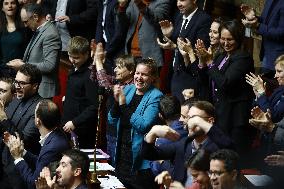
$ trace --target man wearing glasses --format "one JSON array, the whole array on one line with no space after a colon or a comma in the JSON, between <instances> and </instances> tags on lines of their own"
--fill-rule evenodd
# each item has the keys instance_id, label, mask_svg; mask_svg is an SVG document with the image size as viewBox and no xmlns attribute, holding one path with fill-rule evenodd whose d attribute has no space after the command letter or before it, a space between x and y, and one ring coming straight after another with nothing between
<instances>
[{"instance_id":1,"label":"man wearing glasses","mask_svg":"<svg viewBox=\"0 0 284 189\"><path fill-rule=\"evenodd\" d=\"M34 123L34 111L37 104L42 98L39 96L38 91L39 85L41 82L41 71L34 66L30 64L25 64L21 66L16 75L14 83L16 95L5 111L3 107L0 108L0 115L5 115L0 118L1 135L2 137L3 132L7 131L10 133L18 132L21 138L24 142L25 149L35 154L39 154L40 146L38 142L40 134ZM0 183L1 189L24 189L23 184L18 173L15 168L14 164L14 160L11 156L7 147L1 147L0 149L2 157L3 173L0 179Z\"/></svg>"},{"instance_id":2,"label":"man wearing glasses","mask_svg":"<svg viewBox=\"0 0 284 189\"><path fill-rule=\"evenodd\" d=\"M174 169L172 175L171 174L172 179L183 183L186 187L191 185L192 183L191 177L187 177L186 170L184 164L189 157L193 153L197 150L201 148L207 150L208 152L212 152L216 151L221 148L234 148L231 139L224 134L214 123L215 110L212 104L206 101L198 101L194 102L189 110L188 115L186 128L188 129L188 136L174 143L165 145L155 146L154 144L157 138L165 138L169 140L175 141L179 139L179 134L168 126L163 126L159 125L153 126L149 133L145 136L144 141L142 147L142 155L145 159L152 160L169 160L173 161Z\"/></svg>"},{"instance_id":3,"label":"man wearing glasses","mask_svg":"<svg viewBox=\"0 0 284 189\"><path fill-rule=\"evenodd\" d=\"M53 23L49 21L46 21L45 12L41 6L34 3L24 5L21 11L21 17L22 21L26 27L30 28L34 33L25 51L23 59L15 59L10 61L7 65L17 70L18 70L20 66L26 63L34 65L41 71L42 75L42 80L38 89L39 95L43 98L49 99L57 95L59 91L58 78L58 73L59 57L61 46L61 42L60 37L58 31Z\"/></svg>"},{"instance_id":4,"label":"man wearing glasses","mask_svg":"<svg viewBox=\"0 0 284 189\"><path fill-rule=\"evenodd\" d=\"M210 157L210 168L209 175L211 182L212 188L215 189L244 189L244 188L240 183L238 180L238 176L239 174L238 169L238 165L239 157L237 153L231 150L224 149L214 152Z\"/></svg>"}]
</instances>

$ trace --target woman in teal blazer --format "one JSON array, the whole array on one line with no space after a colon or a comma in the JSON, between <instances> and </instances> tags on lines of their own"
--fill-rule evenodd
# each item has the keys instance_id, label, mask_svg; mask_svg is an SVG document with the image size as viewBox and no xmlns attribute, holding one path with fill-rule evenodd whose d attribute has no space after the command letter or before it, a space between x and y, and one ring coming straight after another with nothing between
<instances>
[{"instance_id":1,"label":"woman in teal blazer","mask_svg":"<svg viewBox=\"0 0 284 189\"><path fill-rule=\"evenodd\" d=\"M157 68L153 59L142 59L142 61L137 65L134 77L134 84L129 85L124 88L118 85L114 86L114 94L115 102L108 115L108 120L109 124L117 127L118 135L115 160L117 176L127 188L157 188L157 186L154 182L154 177L150 169L149 161L142 159L140 151L144 136L158 120L158 104L163 94L153 86L157 74Z\"/></svg>"}]
</instances>

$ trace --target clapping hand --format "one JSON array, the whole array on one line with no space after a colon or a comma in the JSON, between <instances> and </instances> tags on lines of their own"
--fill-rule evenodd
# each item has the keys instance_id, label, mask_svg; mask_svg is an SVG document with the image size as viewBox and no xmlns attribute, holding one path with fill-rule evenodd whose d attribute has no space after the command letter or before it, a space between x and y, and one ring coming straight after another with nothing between
<instances>
[{"instance_id":1,"label":"clapping hand","mask_svg":"<svg viewBox=\"0 0 284 189\"><path fill-rule=\"evenodd\" d=\"M251 73L250 74L246 74L246 82L252 86L253 88L253 90L256 96L258 97L263 94L265 93L265 84L262 79L259 75L257 77L255 74Z\"/></svg>"},{"instance_id":2,"label":"clapping hand","mask_svg":"<svg viewBox=\"0 0 284 189\"><path fill-rule=\"evenodd\" d=\"M176 44L167 37L165 35L164 38L165 43L161 42L159 38L157 38L157 42L160 47L164 49L170 49L168 50L175 49L176 48Z\"/></svg>"},{"instance_id":3,"label":"clapping hand","mask_svg":"<svg viewBox=\"0 0 284 189\"><path fill-rule=\"evenodd\" d=\"M168 20L163 20L159 22L161 29L162 32L164 36L169 37L172 35L174 27L173 29L173 25L172 22L171 22Z\"/></svg>"},{"instance_id":4,"label":"clapping hand","mask_svg":"<svg viewBox=\"0 0 284 189\"><path fill-rule=\"evenodd\" d=\"M275 126L271 119L271 114L269 110L266 111L268 112L264 112L257 106L251 110L251 114L253 118L249 120L249 123L256 128L263 131L268 132L272 132L272 131Z\"/></svg>"},{"instance_id":5,"label":"clapping hand","mask_svg":"<svg viewBox=\"0 0 284 189\"><path fill-rule=\"evenodd\" d=\"M16 131L16 136L8 134L6 131L4 134L4 142L7 146L9 149L11 154L14 159L22 158L23 157L24 147L23 141L21 140L18 133Z\"/></svg>"},{"instance_id":6,"label":"clapping hand","mask_svg":"<svg viewBox=\"0 0 284 189\"><path fill-rule=\"evenodd\" d=\"M126 99L125 95L123 91L123 86L119 85L115 85L113 89L114 96L115 100L116 101L120 104L118 105L122 105L126 103Z\"/></svg>"},{"instance_id":7,"label":"clapping hand","mask_svg":"<svg viewBox=\"0 0 284 189\"><path fill-rule=\"evenodd\" d=\"M180 52L184 58L189 58L190 63L191 63L195 62L196 58L190 41L186 38L184 39L179 37L177 40L177 42L178 48Z\"/></svg>"},{"instance_id":8,"label":"clapping hand","mask_svg":"<svg viewBox=\"0 0 284 189\"><path fill-rule=\"evenodd\" d=\"M212 63L213 61L213 54L212 49L210 46L207 50L204 43L201 39L198 39L195 45L195 47L196 53L199 59L199 64L202 66L208 65Z\"/></svg>"}]
</instances>

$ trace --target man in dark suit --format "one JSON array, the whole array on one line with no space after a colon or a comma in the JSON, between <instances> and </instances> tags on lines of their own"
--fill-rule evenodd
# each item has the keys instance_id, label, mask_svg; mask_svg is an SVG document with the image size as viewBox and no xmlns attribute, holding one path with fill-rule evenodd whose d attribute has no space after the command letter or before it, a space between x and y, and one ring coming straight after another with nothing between
<instances>
[{"instance_id":1,"label":"man in dark suit","mask_svg":"<svg viewBox=\"0 0 284 189\"><path fill-rule=\"evenodd\" d=\"M275 64L274 63L277 57L278 57L284 53L284 1L278 0L266 0L262 13L260 17L256 17L254 10L250 7L246 5L241 5L241 10L246 18L242 20L243 24L249 27L255 28L258 34L262 35L262 43L261 48L260 57L262 61L262 72L265 73L273 72L276 69L274 68ZM272 78L274 75L272 73Z\"/></svg>"},{"instance_id":2,"label":"man in dark suit","mask_svg":"<svg viewBox=\"0 0 284 189\"><path fill-rule=\"evenodd\" d=\"M35 188L35 180L39 177L41 170L51 162L58 161L61 157L61 153L66 150L70 148L70 144L68 141L66 136L63 131L58 128L60 124L60 112L56 104L49 100L41 100L37 105L35 111L35 124L39 131L42 139L38 142L42 145L39 155L35 155L28 151L24 150L23 142L21 140L17 132L16 136L10 135L8 132L4 133L4 142L8 147L12 156L14 159L14 163L21 176L21 179L23 179L25 184L28 188Z\"/></svg>"},{"instance_id":3,"label":"man in dark suit","mask_svg":"<svg viewBox=\"0 0 284 189\"><path fill-rule=\"evenodd\" d=\"M169 35L171 41L176 44L178 38L180 37L184 40L186 38L190 41L193 46L196 43L197 39L202 39L205 45L209 46L209 31L211 23L211 18L203 10L199 10L195 0L177 0L177 6L180 11L180 13L175 17L174 24L170 24L171 28L171 36ZM188 89L190 88L195 90L195 96L198 98L208 100L208 90L201 88L201 83L198 76L198 71L197 67L198 61L192 62L186 65L181 54L175 45L171 46L165 46L165 44L158 43L164 48L174 50L173 62L171 77L171 91L172 95L177 97L180 101L184 100L182 93L183 89ZM162 27L161 30L169 30L168 26L167 28Z\"/></svg>"},{"instance_id":4,"label":"man in dark suit","mask_svg":"<svg viewBox=\"0 0 284 189\"><path fill-rule=\"evenodd\" d=\"M37 104L42 98L38 95L38 88L41 81L41 74L39 70L34 66L30 64L24 64L17 73L14 84L16 92L16 96L8 106L6 110L1 106L0 110L1 118L0 122L1 130L1 135L6 131L13 134L16 130L23 140L26 149L34 153L34 154L38 154L40 149L40 145L38 144L39 138L39 132L35 125L34 118L34 111ZM12 158L7 147L1 146L1 151L3 171L3 175L1 175L0 184L3 189L13 188L16 189L20 189L24 188L22 183L20 179L18 179L19 175L18 171L16 171Z\"/></svg>"},{"instance_id":5,"label":"man in dark suit","mask_svg":"<svg viewBox=\"0 0 284 189\"><path fill-rule=\"evenodd\" d=\"M208 102L204 101L198 101L193 104L188 113L189 119L186 124L189 132L189 136L176 142L175 143L157 146L154 145L156 138L166 138L174 141L179 138L179 134L172 129L166 126L153 126L149 133L145 136L144 141L142 147L142 155L145 159L152 160L171 160L174 166L172 178L177 181L181 182L187 185L191 184L193 180L187 180L186 168L184 164L191 154L200 148L204 149L210 152L214 152L220 148L233 148L233 144L229 137L228 137L215 125L213 125L215 112L213 105Z\"/></svg>"},{"instance_id":6,"label":"man in dark suit","mask_svg":"<svg viewBox=\"0 0 284 189\"><path fill-rule=\"evenodd\" d=\"M24 54L23 60L17 59L10 61L7 65L17 69L25 63L34 64L42 73L42 81L39 87L39 95L44 98L51 98L58 94L59 90L58 79L58 69L59 57L61 46L61 42L59 34L54 24L46 20L44 11L41 5L35 4L28 4L23 6L21 10L21 18L26 27L28 27L35 32L27 47Z\"/></svg>"},{"instance_id":7,"label":"man in dark suit","mask_svg":"<svg viewBox=\"0 0 284 189\"><path fill-rule=\"evenodd\" d=\"M52 178L51 179L51 174L49 168L45 167L40 174L41 176L36 182L37 185L41 185L42 187L40 188L52 188L57 184L61 187L67 189L88 189L88 186L86 184L87 176L89 171L89 167L90 163L87 154L83 152L76 149L72 149L64 152L63 151L63 156L60 161L59 165L56 170L56 174L57 175Z\"/></svg>"},{"instance_id":8,"label":"man in dark suit","mask_svg":"<svg viewBox=\"0 0 284 189\"><path fill-rule=\"evenodd\" d=\"M114 74L113 69L114 71L114 60L120 53L124 53L123 49L124 47L124 43L127 31L123 28L121 26L116 20L116 8L118 4L117 0L103 0L97 2L98 9L98 13L96 33L96 37L95 39L96 43L101 43L105 46L106 56L104 67L108 73L113 75ZM122 30L124 29L125 31Z\"/></svg>"},{"instance_id":9,"label":"man in dark suit","mask_svg":"<svg viewBox=\"0 0 284 189\"><path fill-rule=\"evenodd\" d=\"M64 1L60 0L43 0L42 5L50 15L52 19L61 23L66 23L67 28L67 32L69 33L71 37L77 36L81 36L86 38L89 40L94 39L96 31L97 9L97 4L96 0L68 0ZM56 25L61 27L63 26L57 23ZM61 31L59 35L62 35Z\"/></svg>"}]
</instances>

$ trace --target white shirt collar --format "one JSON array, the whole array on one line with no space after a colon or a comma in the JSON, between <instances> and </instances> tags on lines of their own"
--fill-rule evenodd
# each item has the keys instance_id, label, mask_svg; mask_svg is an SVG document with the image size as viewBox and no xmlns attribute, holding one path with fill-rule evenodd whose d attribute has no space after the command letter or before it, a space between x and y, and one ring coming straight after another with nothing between
<instances>
[{"instance_id":1,"label":"white shirt collar","mask_svg":"<svg viewBox=\"0 0 284 189\"><path fill-rule=\"evenodd\" d=\"M43 146L47 138L53 131L54 130L51 131L44 136L40 136L40 141L39 142L41 146Z\"/></svg>"},{"instance_id":2,"label":"white shirt collar","mask_svg":"<svg viewBox=\"0 0 284 189\"><path fill-rule=\"evenodd\" d=\"M45 26L48 21L45 21L44 23L37 27L38 32L40 29L41 28Z\"/></svg>"},{"instance_id":3,"label":"white shirt collar","mask_svg":"<svg viewBox=\"0 0 284 189\"><path fill-rule=\"evenodd\" d=\"M183 17L184 21L186 19L188 19L189 22L193 16L194 15L198 8L196 8L193 12L186 17L184 14Z\"/></svg>"}]
</instances>

